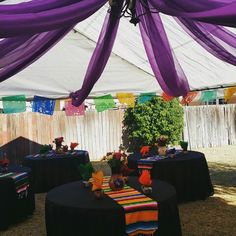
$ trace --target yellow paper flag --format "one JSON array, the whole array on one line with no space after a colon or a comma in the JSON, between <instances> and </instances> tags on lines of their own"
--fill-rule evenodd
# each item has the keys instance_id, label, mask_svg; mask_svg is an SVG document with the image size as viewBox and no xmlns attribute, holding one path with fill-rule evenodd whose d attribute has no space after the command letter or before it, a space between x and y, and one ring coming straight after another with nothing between
<instances>
[{"instance_id":1,"label":"yellow paper flag","mask_svg":"<svg viewBox=\"0 0 236 236\"><path fill-rule=\"evenodd\" d=\"M230 88L226 88L224 91L224 97L225 101L228 101L234 94L235 92L236 94L236 87L232 87Z\"/></svg>"},{"instance_id":2,"label":"yellow paper flag","mask_svg":"<svg viewBox=\"0 0 236 236\"><path fill-rule=\"evenodd\" d=\"M55 104L54 111L60 111L60 100L56 100Z\"/></svg>"},{"instance_id":3,"label":"yellow paper flag","mask_svg":"<svg viewBox=\"0 0 236 236\"><path fill-rule=\"evenodd\" d=\"M118 99L121 104L125 104L131 107L134 107L135 103L135 97L133 93L117 93L116 95Z\"/></svg>"}]
</instances>

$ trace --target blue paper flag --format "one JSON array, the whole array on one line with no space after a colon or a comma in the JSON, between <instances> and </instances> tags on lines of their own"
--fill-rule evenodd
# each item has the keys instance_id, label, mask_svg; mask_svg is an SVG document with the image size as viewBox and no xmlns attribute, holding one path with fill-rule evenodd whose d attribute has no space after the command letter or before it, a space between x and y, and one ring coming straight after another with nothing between
<instances>
[{"instance_id":1,"label":"blue paper flag","mask_svg":"<svg viewBox=\"0 0 236 236\"><path fill-rule=\"evenodd\" d=\"M143 93L138 96L138 104L141 104L149 101L154 97L156 96L156 93L152 92L148 93Z\"/></svg>"},{"instance_id":2,"label":"blue paper flag","mask_svg":"<svg viewBox=\"0 0 236 236\"><path fill-rule=\"evenodd\" d=\"M38 96L34 96L32 107L32 111L35 112L37 112L49 115L53 115L55 104L55 100L54 100L47 98Z\"/></svg>"}]
</instances>

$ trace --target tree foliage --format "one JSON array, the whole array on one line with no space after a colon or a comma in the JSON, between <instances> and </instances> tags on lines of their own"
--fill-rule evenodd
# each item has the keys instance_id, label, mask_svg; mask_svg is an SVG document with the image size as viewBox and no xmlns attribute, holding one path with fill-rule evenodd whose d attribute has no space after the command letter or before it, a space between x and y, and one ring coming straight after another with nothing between
<instances>
[{"instance_id":1,"label":"tree foliage","mask_svg":"<svg viewBox=\"0 0 236 236\"><path fill-rule=\"evenodd\" d=\"M143 104L136 104L134 108L128 108L125 112L123 123L123 142L125 147L130 151L135 151L139 150L141 146L148 145L154 145L158 137L162 135L168 136L169 142L174 144L180 141L181 139L183 128L183 110L176 98L170 101L163 101L163 99L159 97L155 97L151 100Z\"/></svg>"}]
</instances>

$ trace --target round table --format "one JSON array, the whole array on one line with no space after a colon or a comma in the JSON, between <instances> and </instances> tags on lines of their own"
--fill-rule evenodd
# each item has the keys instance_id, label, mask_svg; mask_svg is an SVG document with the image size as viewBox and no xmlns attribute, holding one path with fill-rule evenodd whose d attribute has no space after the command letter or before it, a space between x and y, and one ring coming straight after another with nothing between
<instances>
[{"instance_id":1,"label":"round table","mask_svg":"<svg viewBox=\"0 0 236 236\"><path fill-rule=\"evenodd\" d=\"M89 189L83 188L81 181L78 181L57 187L50 191L46 197L45 212L47 236L92 236L96 235L107 236L125 236L125 224L123 208L112 199L106 195L100 200L95 199L93 192ZM153 191L151 198L158 202L158 231L153 235L164 236L176 236L181 235L181 229L175 189L167 183L157 180L153 180ZM129 177L128 184L141 192L140 185L137 177Z\"/></svg>"},{"instance_id":2,"label":"round table","mask_svg":"<svg viewBox=\"0 0 236 236\"><path fill-rule=\"evenodd\" d=\"M84 164L89 162L89 155L87 151L81 150L76 150L73 155L65 155L63 154L50 156L50 155L44 157L37 155L30 155L25 157L22 164L32 169L32 177L33 185L35 193L47 192L48 191L55 187L63 184L82 179L78 169L79 164Z\"/></svg>"},{"instance_id":3,"label":"round table","mask_svg":"<svg viewBox=\"0 0 236 236\"><path fill-rule=\"evenodd\" d=\"M153 162L153 166L151 172L152 178L159 179L167 182L174 186L176 190L177 194L178 202L190 201L197 200L203 200L210 196L214 194L214 190L211 181L209 173L208 166L204 154L200 152L193 151L189 151L186 153L182 152L178 154L173 158L168 157L158 161ZM141 154L131 154L128 159L128 164L129 168L136 169L134 175L139 175L138 166L138 162L141 158Z\"/></svg>"},{"instance_id":4,"label":"round table","mask_svg":"<svg viewBox=\"0 0 236 236\"><path fill-rule=\"evenodd\" d=\"M1 177L0 180L0 215L1 213L0 222L0 230L6 229L10 224L14 223L23 218L33 213L33 212L35 208L35 200L33 191L32 186L31 172L30 168L23 167L12 165L11 164L8 168L8 172L26 172L28 173L29 183L28 193L26 197L22 198L19 199L17 194L16 191L14 181L12 178L8 177Z\"/></svg>"}]
</instances>

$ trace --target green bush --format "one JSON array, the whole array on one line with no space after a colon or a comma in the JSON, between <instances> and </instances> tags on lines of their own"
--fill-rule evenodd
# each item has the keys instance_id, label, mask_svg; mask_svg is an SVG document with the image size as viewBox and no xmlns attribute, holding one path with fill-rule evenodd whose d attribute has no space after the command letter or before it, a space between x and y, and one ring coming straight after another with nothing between
<instances>
[{"instance_id":1,"label":"green bush","mask_svg":"<svg viewBox=\"0 0 236 236\"><path fill-rule=\"evenodd\" d=\"M139 150L141 146L148 145L154 145L158 137L162 135L168 136L169 143L174 144L178 143L181 140L183 128L183 110L176 98L170 101L163 101L163 99L159 97L155 97L151 100L143 104L136 104L134 108L129 108L125 111L123 123L123 145L130 151L135 151Z\"/></svg>"}]
</instances>

